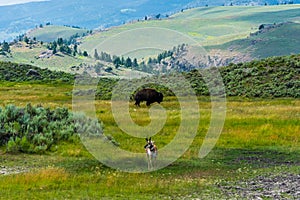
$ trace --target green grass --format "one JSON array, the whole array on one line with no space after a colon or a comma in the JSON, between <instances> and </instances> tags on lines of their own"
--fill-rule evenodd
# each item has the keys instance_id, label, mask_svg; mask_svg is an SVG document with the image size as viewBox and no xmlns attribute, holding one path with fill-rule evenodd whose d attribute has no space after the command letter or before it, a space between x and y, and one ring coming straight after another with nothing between
<instances>
[{"instance_id":1,"label":"green grass","mask_svg":"<svg viewBox=\"0 0 300 200\"><path fill-rule=\"evenodd\" d=\"M257 58L264 58L268 56L283 55L294 53L298 53L299 40L298 39L299 25L281 29L268 34L246 39L250 34L256 32L260 24L269 24L285 22L289 21L299 23L299 15L300 5L293 5L267 6L237 6L215 7L197 8L178 13L166 19L142 21L111 28L107 31L97 32L81 39L82 44L78 47L82 52L86 50L93 58L94 49L110 53L112 55L122 55L146 61L149 56L157 56L158 53L164 50L171 50L173 47L183 43L193 44L197 43L204 47L209 51L213 48L221 49L223 52L213 51L209 52L214 56L216 54L217 58L225 60L228 58L238 57L242 61L247 61ZM36 59L40 54L47 49L43 46L38 46L31 49L27 48L11 48L12 52L12 57L6 57L0 56L0 60L21 63L32 64L44 68L48 68L52 70L57 70L70 71L70 67L80 65L81 63L94 64L94 59L78 56L74 57L62 54L46 59ZM39 40L52 41L58 37L66 38L78 32L81 34L87 30L55 26L47 26L42 29L38 28L29 33L29 36L35 37ZM255 47L250 45L252 40L260 40ZM229 51L227 47L234 47L235 51Z\"/></svg>"},{"instance_id":2,"label":"green grass","mask_svg":"<svg viewBox=\"0 0 300 200\"><path fill-rule=\"evenodd\" d=\"M22 43L23 47L17 47L15 46L11 47L11 55L7 56L0 56L0 60L2 61L18 63L27 64L33 65L42 68L47 68L51 70L70 72L71 72L71 67L80 65L81 63L85 63L90 64L94 63L94 59L87 57L80 56L76 56L76 57L64 54L60 52L55 55L50 57L51 58L41 58L37 59L38 56L43 52L47 51L47 49L45 45L36 44L31 49L28 44L27 47L25 43Z\"/></svg>"},{"instance_id":3,"label":"green grass","mask_svg":"<svg viewBox=\"0 0 300 200\"><path fill-rule=\"evenodd\" d=\"M220 49L224 50L231 49L235 51L244 53L248 53L254 58L260 59L261 58L265 58L273 56L279 56L286 55L295 54L299 53L298 47L300 44L298 35L300 34L300 23L286 23L278 27L270 30L266 32L251 36L245 39L241 39L232 41L221 45L211 46L207 47L210 49Z\"/></svg>"},{"instance_id":4,"label":"green grass","mask_svg":"<svg viewBox=\"0 0 300 200\"><path fill-rule=\"evenodd\" d=\"M35 37L37 40L47 42L51 42L55 41L59 38L67 39L67 40L72 36L76 34L78 34L80 37L82 34L86 34L88 30L84 29L75 28L63 26L59 26L49 25L51 26L46 26L42 28L38 28L34 29L28 33L28 37L33 38Z\"/></svg>"},{"instance_id":5,"label":"green grass","mask_svg":"<svg viewBox=\"0 0 300 200\"><path fill-rule=\"evenodd\" d=\"M198 152L209 125L210 117L210 103L208 97L199 97L199 102L201 118L197 134L191 146L176 162L161 170L144 174L131 174L108 168L92 157L81 143L62 143L58 145L45 155L34 155L20 154L16 155L4 154L5 147L1 148L0 166L4 166L9 169L25 170L25 172L13 175L0 176L0 199L123 199L160 199L169 198L178 199L198 197L204 199L222 199L227 198L220 190L219 185L225 183L248 179L261 175L272 173L279 174L285 172L298 173L300 156L299 126L300 100L291 98L281 99L252 99L232 97L227 100L227 115L223 132L216 146L205 159L198 159ZM2 106L11 103L20 106L30 102L51 107L63 106L71 109L72 103L69 94L72 89L72 85L48 85L1 83L0 100ZM136 152L143 152L144 139L134 138L123 133L116 125L111 110L110 101L96 101L97 115L105 126L105 134L110 134L120 143L120 147ZM168 97L162 104L166 109L168 115L167 122L162 131L153 137L160 149L170 141L176 133L176 127L180 122L180 108L175 98ZM134 107L133 101L130 105L131 116L138 124L145 125L149 122L148 108L143 105L139 108Z\"/></svg>"},{"instance_id":6,"label":"green grass","mask_svg":"<svg viewBox=\"0 0 300 200\"><path fill-rule=\"evenodd\" d=\"M285 6L244 6L222 7L217 7L199 8L188 10L170 17L169 19L159 20L152 20L129 24L111 29L107 31L98 33L88 37L84 38L81 48L87 49L92 52L97 46L102 51L106 51L115 54L119 54L119 49L123 49L126 53L127 45L121 40L130 41L130 45L131 49L139 49L141 44L148 48L147 44L157 44L159 48L161 43L163 48L164 49L170 50L174 46L184 42L191 43L191 40L187 38L178 38L178 35L163 31L159 32L152 32L153 35L158 34L158 36L150 37L147 36L147 29L141 30L144 28L151 27L156 28L171 29L187 36L204 46L216 45L239 39L245 38L252 32L257 31L260 24L267 23L271 24L288 21L297 21L298 14L300 9L299 5L289 5ZM132 30L136 30L134 34L130 34ZM113 36L116 36L112 39L108 39ZM117 46L117 44L122 44L122 46ZM119 33L123 33L119 37ZM164 37L164 35L168 35L168 37Z\"/></svg>"}]
</instances>

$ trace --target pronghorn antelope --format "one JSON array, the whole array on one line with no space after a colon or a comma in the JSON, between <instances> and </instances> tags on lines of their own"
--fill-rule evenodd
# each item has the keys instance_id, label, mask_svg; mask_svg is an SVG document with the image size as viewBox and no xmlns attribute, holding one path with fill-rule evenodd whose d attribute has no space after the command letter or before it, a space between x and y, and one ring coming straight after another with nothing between
<instances>
[{"instance_id":1,"label":"pronghorn antelope","mask_svg":"<svg viewBox=\"0 0 300 200\"><path fill-rule=\"evenodd\" d=\"M154 145L154 141L151 140L151 136L148 140L148 138L146 138L147 143L144 147L147 155L148 164L148 168L149 170L153 168L154 167L157 155L157 148L155 144Z\"/></svg>"}]
</instances>

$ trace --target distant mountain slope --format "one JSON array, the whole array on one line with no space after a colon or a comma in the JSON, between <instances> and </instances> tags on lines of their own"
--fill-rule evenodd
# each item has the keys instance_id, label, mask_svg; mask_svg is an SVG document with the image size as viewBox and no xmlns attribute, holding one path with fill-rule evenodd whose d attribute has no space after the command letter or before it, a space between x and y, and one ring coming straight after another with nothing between
<instances>
[{"instance_id":1,"label":"distant mountain slope","mask_svg":"<svg viewBox=\"0 0 300 200\"><path fill-rule=\"evenodd\" d=\"M208 46L207 49L210 53L211 57L216 60L217 65L226 65L231 62L235 63L249 61L254 59L258 59L265 58L273 56L279 56L295 54L300 54L300 41L299 37L300 33L300 23L286 22L285 23L273 24L262 24L258 27L261 29L254 33L250 34L247 38L235 40L221 45L212 46Z\"/></svg>"},{"instance_id":2,"label":"distant mountain slope","mask_svg":"<svg viewBox=\"0 0 300 200\"><path fill-rule=\"evenodd\" d=\"M112 55L116 55L120 56L121 52L129 52L123 56L126 57L137 58L139 63L143 61L147 64L149 57L156 57L163 50L171 50L175 46L194 41L205 48L209 56L209 63L218 66L225 66L232 62L236 63L250 61L255 59L278 55L287 55L299 53L299 29L300 11L300 5L284 5L279 6L230 6L197 8L182 12L162 20L149 20L132 23L112 28L105 31L96 32L86 37L80 39L78 48L80 52L88 51L90 56L86 57L82 56L73 56L59 53L46 59L36 59L46 52L47 44L27 45L16 44L10 47L11 52L10 56L0 56L0 60L22 63L32 64L44 68L48 68L52 70L60 70L69 71L73 68L84 65L95 65L95 60L94 56L96 47L98 53L106 52ZM38 40L42 38L48 41L53 41L54 38L70 35L79 31L85 32L87 30L66 27L52 26L44 26L44 28L39 28L29 33L30 38L36 37ZM187 48L187 54L182 57L178 56L171 61L179 66L192 59L195 64L203 61L197 52L193 52L193 48ZM157 66L157 70L165 68L171 68L166 59L165 66ZM189 40L182 40L178 37L178 33L184 35L184 39L189 38ZM185 71L189 67L185 66L186 67L178 70ZM123 72L116 71L117 74L122 76ZM159 47L152 45L159 44ZM152 28L156 31L151 32Z\"/></svg>"},{"instance_id":3,"label":"distant mountain slope","mask_svg":"<svg viewBox=\"0 0 300 200\"><path fill-rule=\"evenodd\" d=\"M12 39L16 36L42 23L43 24L50 22L55 25L74 25L89 29L92 29L100 27L108 27L121 24L136 19L140 19L147 15L168 14L180 11L183 8L198 6L217 6L233 4L234 5L263 5L266 3L270 5L274 5L278 3L289 2L289 0L285 1L279 0L258 0L254 1L250 0L234 0L230 1L218 0L212 1L204 0L170 0L166 1L158 0L125 0L72 0L48 0L50 1L38 2L34 2L23 4L4 6L0 6L0 41ZM300 3L300 0L293 0L293 4Z\"/></svg>"},{"instance_id":4,"label":"distant mountain slope","mask_svg":"<svg viewBox=\"0 0 300 200\"><path fill-rule=\"evenodd\" d=\"M128 24L118 27L113 28L107 31L98 33L83 39L80 48L87 50L91 53L97 48L110 53L118 55L121 49L130 51L125 48L138 49L138 51L131 53L131 57L143 58L144 55L140 55L141 50L141 44L145 44L151 47L151 44L161 44L160 48L167 50L171 49L178 44L178 40L173 36L168 35L169 31L165 31L165 36L163 30L167 29L175 31L190 38L189 41L193 40L200 45L207 47L208 51L212 49L210 46L220 45L221 50L226 50L228 52L221 51L210 52L212 56L218 56L218 66L230 63L233 57L237 58L234 62L245 61L249 61L258 56L250 54L247 49L252 43L245 43L245 45L235 51L231 51L227 49L225 43L229 43L235 40L245 39L252 33L257 32L260 25L287 22L287 21L296 22L300 21L300 5L283 5L281 6L228 6L200 8L192 9L175 15L165 20L151 20ZM294 42L293 40L297 40L297 32L291 35L291 39L285 36L280 36L281 33L285 35L284 28L278 30L277 42L287 43ZM297 51L286 49L286 54L297 53ZM160 29L161 34L157 31L151 32L151 28ZM297 25L296 23L294 26L290 25L290 29L294 29ZM219 58L226 59L226 62L221 61ZM263 54L263 52L259 52L257 48L256 53ZM108 41L113 37L113 43ZM267 55L272 57L272 51ZM189 42L183 40L181 43ZM263 51L262 47L260 50Z\"/></svg>"},{"instance_id":5,"label":"distant mountain slope","mask_svg":"<svg viewBox=\"0 0 300 200\"><path fill-rule=\"evenodd\" d=\"M75 35L82 36L86 35L88 32L88 30L71 27L61 26L55 26L51 25L49 26L45 26L41 28L37 28L32 30L27 34L26 35L31 38L35 38L40 41L47 42L52 42L58 38L69 39L70 37Z\"/></svg>"},{"instance_id":6,"label":"distant mountain slope","mask_svg":"<svg viewBox=\"0 0 300 200\"><path fill-rule=\"evenodd\" d=\"M0 11L1 15L0 20L0 41L11 39L20 34L41 24L45 24L49 22L55 25L74 25L89 29L94 29L100 27L107 27L121 24L130 20L143 18L146 15L151 15L164 14L176 12L183 8L192 4L194 0L170 0L166 1L156 0L142 0L138 1L134 0L127 1L121 0L83 0L49 0L51 1L37 2L7 6L0 6Z\"/></svg>"}]
</instances>

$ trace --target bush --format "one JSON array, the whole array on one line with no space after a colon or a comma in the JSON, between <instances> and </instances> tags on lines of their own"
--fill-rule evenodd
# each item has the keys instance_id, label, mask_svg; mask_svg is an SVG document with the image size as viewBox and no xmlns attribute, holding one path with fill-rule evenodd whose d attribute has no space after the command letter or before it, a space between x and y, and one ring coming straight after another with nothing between
<instances>
[{"instance_id":1,"label":"bush","mask_svg":"<svg viewBox=\"0 0 300 200\"><path fill-rule=\"evenodd\" d=\"M7 149L7 152L15 153L19 152L32 153L43 153L51 148L51 146L60 142L61 141L67 141L72 142L77 140L73 138L78 136L85 137L104 137L102 125L98 123L98 120L88 118L82 114L74 114L70 112L65 108L57 108L54 110L40 106L33 106L29 104L23 108L19 108L13 105L8 105L2 109L0 107L0 145L6 145Z\"/></svg>"}]
</instances>

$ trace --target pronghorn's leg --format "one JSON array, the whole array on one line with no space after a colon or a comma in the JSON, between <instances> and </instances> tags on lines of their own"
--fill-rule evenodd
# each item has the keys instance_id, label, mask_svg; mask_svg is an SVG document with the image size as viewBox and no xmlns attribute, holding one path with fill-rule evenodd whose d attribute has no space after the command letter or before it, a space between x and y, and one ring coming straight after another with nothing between
<instances>
[{"instance_id":1,"label":"pronghorn's leg","mask_svg":"<svg viewBox=\"0 0 300 200\"><path fill-rule=\"evenodd\" d=\"M149 163L148 168L149 170L152 169L152 161L150 157L149 159Z\"/></svg>"},{"instance_id":2,"label":"pronghorn's leg","mask_svg":"<svg viewBox=\"0 0 300 200\"><path fill-rule=\"evenodd\" d=\"M148 155L148 170L152 169L153 166L152 165L151 155Z\"/></svg>"},{"instance_id":3,"label":"pronghorn's leg","mask_svg":"<svg viewBox=\"0 0 300 200\"><path fill-rule=\"evenodd\" d=\"M151 156L147 155L148 163L148 169L150 169L150 161L151 163L150 157Z\"/></svg>"},{"instance_id":4,"label":"pronghorn's leg","mask_svg":"<svg viewBox=\"0 0 300 200\"><path fill-rule=\"evenodd\" d=\"M150 149L148 148L146 149L148 164L148 170L149 170L153 167L152 164L152 153Z\"/></svg>"},{"instance_id":5,"label":"pronghorn's leg","mask_svg":"<svg viewBox=\"0 0 300 200\"><path fill-rule=\"evenodd\" d=\"M157 156L156 152L153 152L152 155L152 166L155 167L156 165L156 156Z\"/></svg>"}]
</instances>

